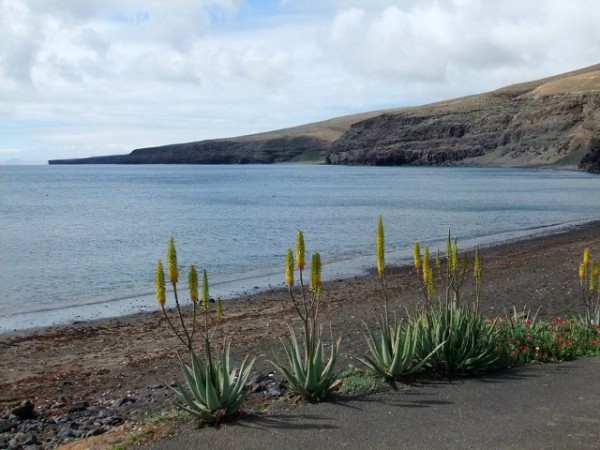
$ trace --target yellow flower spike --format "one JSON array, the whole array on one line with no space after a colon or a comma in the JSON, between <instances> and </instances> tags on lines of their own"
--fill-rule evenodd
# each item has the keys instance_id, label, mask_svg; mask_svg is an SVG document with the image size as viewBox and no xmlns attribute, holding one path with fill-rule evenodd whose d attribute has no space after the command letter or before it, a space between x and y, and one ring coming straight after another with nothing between
<instances>
[{"instance_id":1,"label":"yellow flower spike","mask_svg":"<svg viewBox=\"0 0 600 450\"><path fill-rule=\"evenodd\" d=\"M428 271L427 281L427 285L428 297L430 300L432 298L435 292L435 287L433 274L433 270L431 267Z\"/></svg>"},{"instance_id":2,"label":"yellow flower spike","mask_svg":"<svg viewBox=\"0 0 600 450\"><path fill-rule=\"evenodd\" d=\"M218 297L216 307L216 316L217 322L221 322L223 314L223 311L221 297Z\"/></svg>"},{"instance_id":3,"label":"yellow flower spike","mask_svg":"<svg viewBox=\"0 0 600 450\"><path fill-rule=\"evenodd\" d=\"M310 288L315 294L319 299L321 292L321 271L322 271L320 255L319 253L313 253L311 261L311 269Z\"/></svg>"},{"instance_id":4,"label":"yellow flower spike","mask_svg":"<svg viewBox=\"0 0 600 450\"><path fill-rule=\"evenodd\" d=\"M420 246L419 242L415 242L413 250L414 264L418 272L421 268L421 255Z\"/></svg>"},{"instance_id":5,"label":"yellow flower spike","mask_svg":"<svg viewBox=\"0 0 600 450\"><path fill-rule=\"evenodd\" d=\"M446 252L447 264L450 265L452 261L452 252L451 237L451 233L449 228L448 232L446 246Z\"/></svg>"},{"instance_id":6,"label":"yellow flower spike","mask_svg":"<svg viewBox=\"0 0 600 450\"><path fill-rule=\"evenodd\" d=\"M207 311L208 309L209 304L210 300L209 293L209 287L206 270L204 270L203 273L203 279L202 300L202 304L204 311Z\"/></svg>"},{"instance_id":7,"label":"yellow flower spike","mask_svg":"<svg viewBox=\"0 0 600 450\"><path fill-rule=\"evenodd\" d=\"M172 284L177 284L179 275L178 273L177 260L177 255L175 247L174 239L172 236L169 241L167 256L167 261L169 276L169 278Z\"/></svg>"},{"instance_id":8,"label":"yellow flower spike","mask_svg":"<svg viewBox=\"0 0 600 450\"><path fill-rule=\"evenodd\" d=\"M305 247L303 235L302 231L298 230L296 244L296 264L298 269L303 270L305 266Z\"/></svg>"},{"instance_id":9,"label":"yellow flower spike","mask_svg":"<svg viewBox=\"0 0 600 450\"><path fill-rule=\"evenodd\" d=\"M600 288L599 283L600 285L600 264L596 261L592 261L591 263L591 267L589 279L589 290L592 294L597 288Z\"/></svg>"},{"instance_id":10,"label":"yellow flower spike","mask_svg":"<svg viewBox=\"0 0 600 450\"><path fill-rule=\"evenodd\" d=\"M587 246L585 249L584 247L583 260L583 265L587 268L590 264L591 259L590 252L589 248Z\"/></svg>"},{"instance_id":11,"label":"yellow flower spike","mask_svg":"<svg viewBox=\"0 0 600 450\"><path fill-rule=\"evenodd\" d=\"M581 283L583 283L585 279L586 272L586 268L584 264L582 262L579 267L579 279Z\"/></svg>"},{"instance_id":12,"label":"yellow flower spike","mask_svg":"<svg viewBox=\"0 0 600 450\"><path fill-rule=\"evenodd\" d=\"M292 288L294 285L294 258L293 253L291 249L288 249L286 257L285 267L286 269L286 282L289 288Z\"/></svg>"},{"instance_id":13,"label":"yellow flower spike","mask_svg":"<svg viewBox=\"0 0 600 450\"><path fill-rule=\"evenodd\" d=\"M481 274L482 276L481 269L481 262L479 246L477 244L475 251L474 271L474 275L477 282L481 282Z\"/></svg>"},{"instance_id":14,"label":"yellow flower spike","mask_svg":"<svg viewBox=\"0 0 600 450\"><path fill-rule=\"evenodd\" d=\"M194 265L190 265L188 280L190 296L191 301L195 303L199 301L198 292L198 276L197 271Z\"/></svg>"},{"instance_id":15,"label":"yellow flower spike","mask_svg":"<svg viewBox=\"0 0 600 450\"><path fill-rule=\"evenodd\" d=\"M429 252L429 248L425 247L423 259L422 264L423 276L423 280L426 285L427 285L431 270Z\"/></svg>"},{"instance_id":16,"label":"yellow flower spike","mask_svg":"<svg viewBox=\"0 0 600 450\"><path fill-rule=\"evenodd\" d=\"M166 300L166 295L165 278L163 265L161 260L158 260L156 271L155 279L156 289L156 297L158 302L161 307L164 307Z\"/></svg>"},{"instance_id":17,"label":"yellow flower spike","mask_svg":"<svg viewBox=\"0 0 600 450\"><path fill-rule=\"evenodd\" d=\"M459 264L459 260L458 247L457 241L456 239L452 249L452 271L455 272L458 268Z\"/></svg>"},{"instance_id":18,"label":"yellow flower spike","mask_svg":"<svg viewBox=\"0 0 600 450\"><path fill-rule=\"evenodd\" d=\"M384 277L385 265L385 255L384 257L385 250L384 229L382 216L380 214L378 217L376 237L376 246L377 268L380 277Z\"/></svg>"}]
</instances>

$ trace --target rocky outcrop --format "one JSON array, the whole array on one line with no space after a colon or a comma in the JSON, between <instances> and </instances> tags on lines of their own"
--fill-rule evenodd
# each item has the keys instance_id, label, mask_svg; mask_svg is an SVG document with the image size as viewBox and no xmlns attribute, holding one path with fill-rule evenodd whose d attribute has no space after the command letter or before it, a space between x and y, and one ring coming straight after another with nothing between
<instances>
[{"instance_id":1,"label":"rocky outcrop","mask_svg":"<svg viewBox=\"0 0 600 450\"><path fill-rule=\"evenodd\" d=\"M589 140L585 149L586 151L579 165L581 169L589 172L596 173L600 174L600 138L593 138Z\"/></svg>"},{"instance_id":2,"label":"rocky outcrop","mask_svg":"<svg viewBox=\"0 0 600 450\"><path fill-rule=\"evenodd\" d=\"M333 142L327 155L327 162L333 164L379 165L434 165L457 164L500 165L540 165L563 164L578 165L585 170L596 172L600 170L600 65L562 76L513 86L489 93L404 110L371 118L354 124L339 138Z\"/></svg>"},{"instance_id":3,"label":"rocky outcrop","mask_svg":"<svg viewBox=\"0 0 600 450\"><path fill-rule=\"evenodd\" d=\"M129 164L218 164L266 164L293 160L297 157L304 154L323 154L329 146L329 142L317 138L300 136L301 137L287 137L259 140L240 141L233 139L227 140L205 141L135 150L124 158L120 163Z\"/></svg>"}]
</instances>

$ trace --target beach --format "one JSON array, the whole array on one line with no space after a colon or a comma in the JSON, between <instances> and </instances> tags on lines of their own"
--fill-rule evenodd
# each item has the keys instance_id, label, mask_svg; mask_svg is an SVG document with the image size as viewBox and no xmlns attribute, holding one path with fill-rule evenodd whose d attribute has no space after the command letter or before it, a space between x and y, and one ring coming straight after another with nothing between
<instances>
[{"instance_id":1,"label":"beach","mask_svg":"<svg viewBox=\"0 0 600 450\"><path fill-rule=\"evenodd\" d=\"M85 402L85 409L117 408L123 420L157 414L172 408L171 395L165 386L180 378L175 354L183 348L170 332L157 304L156 312L36 330L0 334L0 418L25 400L31 400L39 417L55 418L65 414L78 402ZM491 246L482 250L483 268L482 311L487 318L512 311L513 307L520 312L529 310L543 318L583 312L578 275L578 268L584 247L589 247L594 258L600 258L600 221L574 226L555 234ZM275 290L224 301L223 321L214 339L215 344L227 336L233 337L233 358L237 361L246 354L257 357L255 369L266 372L274 370L267 361L280 351L279 339L285 334L288 323L299 324L286 290ZM321 318L324 326L343 339L338 364L340 369L356 363L355 356L366 352L366 346L361 331L363 321L371 325L383 311L380 282L374 272L369 275L331 281L324 285ZM387 273L390 307L402 315L405 310L413 311L421 300L420 284L411 267L389 267ZM465 300L471 299L472 279L465 280ZM172 294L167 291L167 305L173 306Z\"/></svg>"}]
</instances>

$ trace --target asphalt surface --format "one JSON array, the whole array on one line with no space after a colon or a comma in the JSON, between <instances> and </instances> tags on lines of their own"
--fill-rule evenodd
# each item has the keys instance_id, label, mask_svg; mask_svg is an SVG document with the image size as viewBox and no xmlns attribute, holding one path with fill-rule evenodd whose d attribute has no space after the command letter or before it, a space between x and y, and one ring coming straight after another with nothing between
<instances>
[{"instance_id":1,"label":"asphalt surface","mask_svg":"<svg viewBox=\"0 0 600 450\"><path fill-rule=\"evenodd\" d=\"M479 378L445 382L435 382L422 386L352 398L339 399L332 403L302 406L279 414L253 417L217 428L191 429L156 444L154 450L180 450L200 448L221 449L514 449L600 449L600 357L557 364L525 367L498 372Z\"/></svg>"}]
</instances>

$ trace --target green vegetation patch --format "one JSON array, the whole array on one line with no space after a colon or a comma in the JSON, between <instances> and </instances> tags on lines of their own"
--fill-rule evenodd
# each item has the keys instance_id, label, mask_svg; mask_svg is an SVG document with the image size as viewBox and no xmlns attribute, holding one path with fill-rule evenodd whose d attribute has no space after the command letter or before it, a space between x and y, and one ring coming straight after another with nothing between
<instances>
[{"instance_id":1,"label":"green vegetation patch","mask_svg":"<svg viewBox=\"0 0 600 450\"><path fill-rule=\"evenodd\" d=\"M350 364L348 368L340 373L340 377L342 382L339 388L339 392L344 393L371 392L378 391L383 385L383 378L376 375L374 372L362 370Z\"/></svg>"},{"instance_id":2,"label":"green vegetation patch","mask_svg":"<svg viewBox=\"0 0 600 450\"><path fill-rule=\"evenodd\" d=\"M305 151L291 159L289 162L294 163L317 164L325 164L325 157L318 151Z\"/></svg>"}]
</instances>

